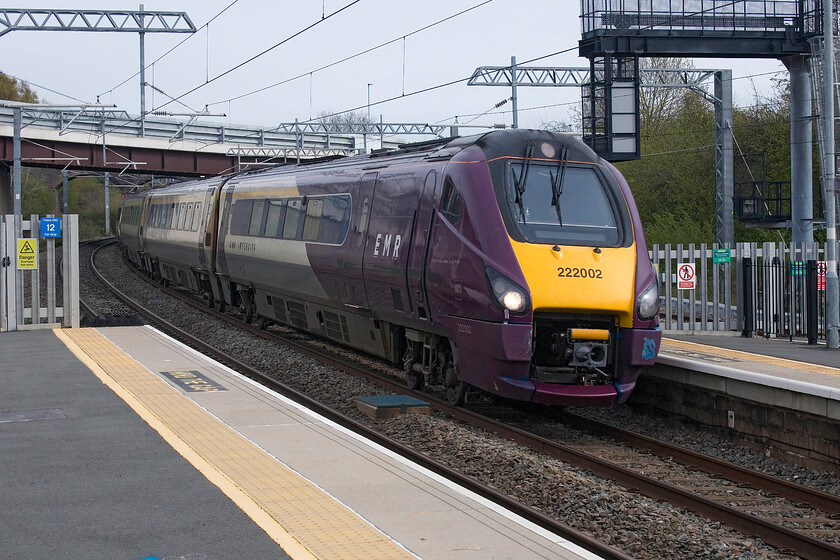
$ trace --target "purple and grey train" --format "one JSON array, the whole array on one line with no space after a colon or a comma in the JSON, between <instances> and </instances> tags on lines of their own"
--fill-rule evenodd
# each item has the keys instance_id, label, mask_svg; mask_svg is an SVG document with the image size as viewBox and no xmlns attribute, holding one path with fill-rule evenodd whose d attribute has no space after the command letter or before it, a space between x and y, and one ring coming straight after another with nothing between
<instances>
[{"instance_id":1,"label":"purple and grey train","mask_svg":"<svg viewBox=\"0 0 840 560\"><path fill-rule=\"evenodd\" d=\"M405 369L407 385L419 389L425 384L442 386L450 403L461 403L470 389L505 398L554 405L609 405L626 401L643 366L653 365L662 336L658 324L659 296L655 273L648 257L640 219L627 183L617 170L574 137L542 131L502 130L475 136L406 145L397 150L304 165L286 166L189 182L129 195L121 203L118 221L122 249L129 260L160 281L177 283L203 294L211 306L239 308L249 320L292 326L390 360Z\"/></svg>"}]
</instances>

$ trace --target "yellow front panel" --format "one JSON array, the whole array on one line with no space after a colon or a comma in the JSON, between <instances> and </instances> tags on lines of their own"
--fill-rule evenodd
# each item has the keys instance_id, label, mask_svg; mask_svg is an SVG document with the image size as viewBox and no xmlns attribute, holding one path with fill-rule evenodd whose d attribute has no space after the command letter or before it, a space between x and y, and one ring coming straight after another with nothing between
<instances>
[{"instance_id":1,"label":"yellow front panel","mask_svg":"<svg viewBox=\"0 0 840 560\"><path fill-rule=\"evenodd\" d=\"M534 312L576 312L607 313L619 315L621 327L631 327L635 302L634 291L636 255L635 244L626 248L603 248L597 254L592 247L561 246L559 251L555 251L552 245L521 243L510 240L522 268L530 289Z\"/></svg>"}]
</instances>

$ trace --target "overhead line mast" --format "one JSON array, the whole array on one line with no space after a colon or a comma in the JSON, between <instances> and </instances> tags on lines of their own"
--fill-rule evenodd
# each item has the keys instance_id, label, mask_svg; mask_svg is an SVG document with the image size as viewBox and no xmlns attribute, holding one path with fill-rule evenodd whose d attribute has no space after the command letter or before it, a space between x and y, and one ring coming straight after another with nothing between
<instances>
[{"instance_id":1,"label":"overhead line mast","mask_svg":"<svg viewBox=\"0 0 840 560\"><path fill-rule=\"evenodd\" d=\"M145 64L144 41L146 33L194 33L198 30L185 12L165 11L146 11L141 3L139 11L115 10L31 9L18 9L0 8L0 37L12 31L76 31L99 32L125 32L140 33L140 102L141 136L144 136L145 108Z\"/></svg>"}]
</instances>

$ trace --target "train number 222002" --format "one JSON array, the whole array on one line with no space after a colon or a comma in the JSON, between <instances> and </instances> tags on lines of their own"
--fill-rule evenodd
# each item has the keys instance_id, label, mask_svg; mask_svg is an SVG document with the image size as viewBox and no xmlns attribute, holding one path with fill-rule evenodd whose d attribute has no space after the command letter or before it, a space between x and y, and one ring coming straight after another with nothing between
<instances>
[{"instance_id":1,"label":"train number 222002","mask_svg":"<svg viewBox=\"0 0 840 560\"><path fill-rule=\"evenodd\" d=\"M570 267L558 267L558 276L565 278L583 278L602 279L602 270L600 269Z\"/></svg>"}]
</instances>

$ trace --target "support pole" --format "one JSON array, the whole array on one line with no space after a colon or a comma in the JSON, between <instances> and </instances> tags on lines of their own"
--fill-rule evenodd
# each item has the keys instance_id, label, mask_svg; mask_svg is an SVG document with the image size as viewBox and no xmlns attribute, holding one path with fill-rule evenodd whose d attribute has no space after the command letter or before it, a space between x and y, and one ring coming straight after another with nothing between
<instances>
[{"instance_id":1,"label":"support pole","mask_svg":"<svg viewBox=\"0 0 840 560\"><path fill-rule=\"evenodd\" d=\"M20 108L14 108L14 115L13 148L13 175L12 179L13 185L13 211L15 218L15 233L18 238L22 236L21 224L21 139L22 113Z\"/></svg>"},{"instance_id":2,"label":"support pole","mask_svg":"<svg viewBox=\"0 0 840 560\"><path fill-rule=\"evenodd\" d=\"M733 138L732 130L733 106L732 73L731 69L725 69L715 72L714 85L715 98L714 102L715 118L715 174L716 242L719 247L733 247L735 243L734 232L734 216L733 207L734 185Z\"/></svg>"},{"instance_id":3,"label":"support pole","mask_svg":"<svg viewBox=\"0 0 840 560\"><path fill-rule=\"evenodd\" d=\"M840 345L838 333L840 326L840 306L838 294L837 251L837 240L836 231L837 221L835 201L836 197L835 173L834 94L835 81L834 62L833 15L832 1L823 9L824 49L823 71L824 105L823 117L825 121L825 176L822 181L824 198L826 202L826 301L826 343L828 348L837 349Z\"/></svg>"},{"instance_id":4,"label":"support pole","mask_svg":"<svg viewBox=\"0 0 840 560\"><path fill-rule=\"evenodd\" d=\"M512 128L517 129L518 127L518 101L517 94L516 61L516 56L511 56L511 80L512 96L511 100L512 102Z\"/></svg>"},{"instance_id":5,"label":"support pole","mask_svg":"<svg viewBox=\"0 0 840 560\"><path fill-rule=\"evenodd\" d=\"M790 73L791 112L790 116L791 138L791 187L792 243L813 243L813 191L812 170L813 166L812 141L812 113L811 82L806 59L803 55L787 57L783 61Z\"/></svg>"},{"instance_id":6,"label":"support pole","mask_svg":"<svg viewBox=\"0 0 840 560\"><path fill-rule=\"evenodd\" d=\"M145 32L141 31L139 33L140 47L140 136L145 137L145 116L146 112L145 107L145 89L146 85L145 76L145 51L144 47L145 37ZM140 23L140 28L144 29L144 22L145 18L142 13L144 10L144 5L140 3L139 10L141 13L139 17Z\"/></svg>"},{"instance_id":7,"label":"support pole","mask_svg":"<svg viewBox=\"0 0 840 560\"><path fill-rule=\"evenodd\" d=\"M110 218L110 173L105 171L105 193L104 191L105 199L105 235L111 235Z\"/></svg>"},{"instance_id":8,"label":"support pole","mask_svg":"<svg viewBox=\"0 0 840 560\"><path fill-rule=\"evenodd\" d=\"M62 170L62 182L63 200L63 204L62 209L63 214L69 214L69 179L67 170Z\"/></svg>"},{"instance_id":9,"label":"support pole","mask_svg":"<svg viewBox=\"0 0 840 560\"><path fill-rule=\"evenodd\" d=\"M12 201L13 197L12 193L11 172L11 168L0 165L0 216L13 213Z\"/></svg>"}]
</instances>

